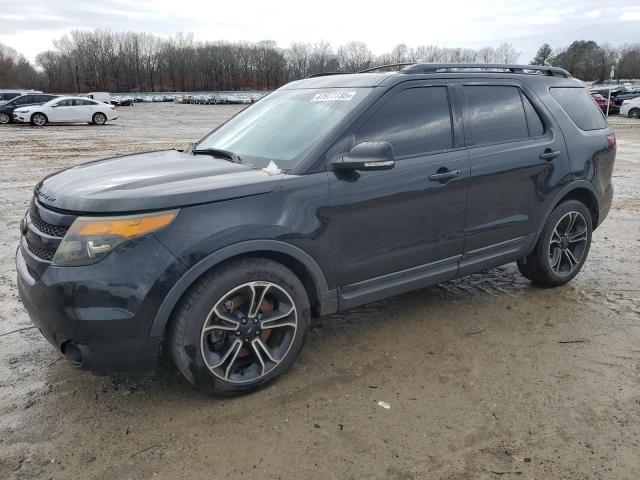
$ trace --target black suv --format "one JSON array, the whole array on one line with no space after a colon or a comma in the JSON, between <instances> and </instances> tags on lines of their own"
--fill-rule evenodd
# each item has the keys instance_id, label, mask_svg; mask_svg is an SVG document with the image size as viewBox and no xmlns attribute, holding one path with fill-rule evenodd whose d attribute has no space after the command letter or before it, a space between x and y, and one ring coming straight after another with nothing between
<instances>
[{"instance_id":1,"label":"black suv","mask_svg":"<svg viewBox=\"0 0 640 480\"><path fill-rule=\"evenodd\" d=\"M56 95L37 93L30 93L28 94L20 95L4 103L0 104L0 124L7 124L13 121L13 112L16 108L31 105L38 105L43 104L57 97Z\"/></svg>"},{"instance_id":2,"label":"black suv","mask_svg":"<svg viewBox=\"0 0 640 480\"><path fill-rule=\"evenodd\" d=\"M328 314L511 262L532 282L549 288L566 283L578 273L587 258L593 229L605 219L612 201L611 178L616 148L615 136L584 85L559 68L530 66L413 64L397 71L317 76L290 83L251 106L184 151L159 151L95 161L48 176L35 189L32 205L21 224L22 236L16 259L20 296L32 319L49 341L76 367L102 371L154 370L162 345L168 349L177 367L193 385L220 394L239 394L259 388L288 369L302 348L311 316Z\"/></svg>"}]
</instances>

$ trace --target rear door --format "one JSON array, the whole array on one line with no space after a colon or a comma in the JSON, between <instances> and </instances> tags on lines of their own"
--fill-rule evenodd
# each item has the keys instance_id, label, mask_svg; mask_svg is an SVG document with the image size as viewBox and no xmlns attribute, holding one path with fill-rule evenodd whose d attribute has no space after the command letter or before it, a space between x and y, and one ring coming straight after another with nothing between
<instances>
[{"instance_id":1,"label":"rear door","mask_svg":"<svg viewBox=\"0 0 640 480\"><path fill-rule=\"evenodd\" d=\"M331 208L328 214L332 232L337 277L340 288L340 307L346 308L455 276L463 245L467 182L469 173L467 156L462 143L459 110L450 108L454 85L414 83L410 86L396 87L376 103L350 130L338 144L337 150L343 152L364 141L389 141L394 148L396 163L393 169L382 171L352 172L330 171Z\"/></svg>"},{"instance_id":2,"label":"rear door","mask_svg":"<svg viewBox=\"0 0 640 480\"><path fill-rule=\"evenodd\" d=\"M569 181L570 169L564 139L561 132L542 103L521 84L510 82L459 81L459 87L463 101L463 116L466 144L468 149L471 172L468 207L466 217L464 254L460 264L460 273L464 274L502 264L520 257L529 249L551 198L558 189Z\"/></svg>"},{"instance_id":3,"label":"rear door","mask_svg":"<svg viewBox=\"0 0 640 480\"><path fill-rule=\"evenodd\" d=\"M98 103L92 100L86 99L77 99L76 115L77 121L86 122L92 122L93 114L98 111Z\"/></svg>"}]
</instances>

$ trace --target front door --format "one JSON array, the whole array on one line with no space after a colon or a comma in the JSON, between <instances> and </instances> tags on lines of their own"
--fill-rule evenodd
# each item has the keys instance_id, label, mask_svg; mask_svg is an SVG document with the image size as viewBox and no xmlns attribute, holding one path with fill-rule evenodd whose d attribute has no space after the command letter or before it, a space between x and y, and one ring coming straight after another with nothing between
<instances>
[{"instance_id":1,"label":"front door","mask_svg":"<svg viewBox=\"0 0 640 480\"><path fill-rule=\"evenodd\" d=\"M75 99L65 99L60 101L53 105L48 114L49 121L54 122L69 122L73 121L74 117L76 116L75 111Z\"/></svg>"},{"instance_id":2,"label":"front door","mask_svg":"<svg viewBox=\"0 0 640 480\"><path fill-rule=\"evenodd\" d=\"M452 86L434 84L428 85L409 82L413 86L397 88L389 92L373 106L338 145L346 151L362 141L389 141L394 149L396 163L393 169L381 171L357 172L333 171L329 173L331 202L329 223L331 227L337 279L340 290L340 307L345 308L455 277L463 248L467 185L469 174L467 155L463 147L456 121L457 114L451 107Z\"/></svg>"}]
</instances>

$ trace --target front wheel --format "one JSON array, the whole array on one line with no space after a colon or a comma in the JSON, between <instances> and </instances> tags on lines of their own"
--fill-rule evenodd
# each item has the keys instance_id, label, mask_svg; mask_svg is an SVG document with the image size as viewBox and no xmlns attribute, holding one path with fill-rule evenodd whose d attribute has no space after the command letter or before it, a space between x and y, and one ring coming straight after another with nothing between
<instances>
[{"instance_id":1,"label":"front wheel","mask_svg":"<svg viewBox=\"0 0 640 480\"><path fill-rule=\"evenodd\" d=\"M523 275L534 283L546 287L553 287L565 284L577 275L585 262L590 248L592 232L592 221L590 212L584 204L575 200L569 200L558 205L549 217L533 251L529 256L517 262L518 268Z\"/></svg>"},{"instance_id":2,"label":"front wheel","mask_svg":"<svg viewBox=\"0 0 640 480\"><path fill-rule=\"evenodd\" d=\"M628 114L631 117L636 118L640 118L640 108L634 108L630 110Z\"/></svg>"},{"instance_id":3,"label":"front wheel","mask_svg":"<svg viewBox=\"0 0 640 480\"><path fill-rule=\"evenodd\" d=\"M102 113L98 112L93 115L92 119L92 123L96 125L103 125L106 123L107 119L106 115Z\"/></svg>"},{"instance_id":4,"label":"front wheel","mask_svg":"<svg viewBox=\"0 0 640 480\"><path fill-rule=\"evenodd\" d=\"M289 369L303 346L310 319L309 300L303 285L295 274L281 264L267 259L248 258L228 262L206 274L185 294L172 319L169 335L169 348L175 365L190 382L200 389L222 395L237 395L251 392L265 385Z\"/></svg>"},{"instance_id":5,"label":"front wheel","mask_svg":"<svg viewBox=\"0 0 640 480\"><path fill-rule=\"evenodd\" d=\"M31 124L35 126L43 126L47 124L48 121L47 116L41 113L36 113L32 115L31 120Z\"/></svg>"}]
</instances>

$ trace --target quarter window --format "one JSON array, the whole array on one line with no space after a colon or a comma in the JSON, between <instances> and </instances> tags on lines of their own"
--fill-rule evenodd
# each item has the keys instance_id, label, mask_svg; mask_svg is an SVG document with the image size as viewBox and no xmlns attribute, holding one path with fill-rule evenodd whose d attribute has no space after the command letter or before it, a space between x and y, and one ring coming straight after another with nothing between
<instances>
[{"instance_id":1,"label":"quarter window","mask_svg":"<svg viewBox=\"0 0 640 480\"><path fill-rule=\"evenodd\" d=\"M467 86L463 87L468 107L468 113L465 123L465 132L467 143L471 145L481 145L503 143L525 139L529 137L529 131L520 91L517 87L507 86Z\"/></svg>"},{"instance_id":2,"label":"quarter window","mask_svg":"<svg viewBox=\"0 0 640 480\"><path fill-rule=\"evenodd\" d=\"M446 87L421 87L404 90L392 97L367 120L356 135L356 143L367 141L387 141L391 143L396 157L410 157L445 150L452 148L452 127L449 103Z\"/></svg>"},{"instance_id":3,"label":"quarter window","mask_svg":"<svg viewBox=\"0 0 640 480\"><path fill-rule=\"evenodd\" d=\"M600 109L594 101L586 89L581 87L569 87L555 88L550 89L551 94L558 103L575 124L581 129L586 131L607 128L607 123Z\"/></svg>"}]
</instances>

